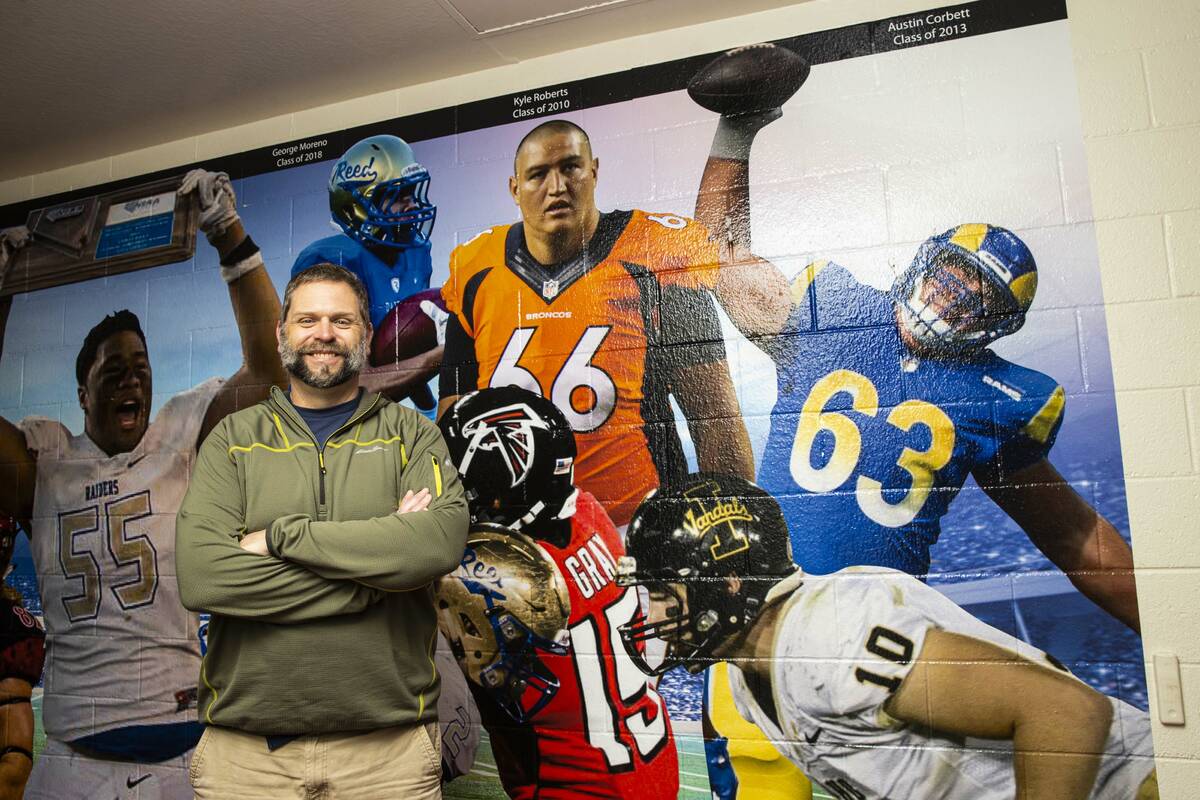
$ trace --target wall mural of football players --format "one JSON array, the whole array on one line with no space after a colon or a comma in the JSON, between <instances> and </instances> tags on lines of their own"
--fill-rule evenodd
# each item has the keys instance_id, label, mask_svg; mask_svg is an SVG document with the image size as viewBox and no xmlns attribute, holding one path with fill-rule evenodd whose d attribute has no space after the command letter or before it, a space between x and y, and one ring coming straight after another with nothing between
<instances>
[{"instance_id":1,"label":"wall mural of football players","mask_svg":"<svg viewBox=\"0 0 1200 800\"><path fill-rule=\"evenodd\" d=\"M459 395L483 387L515 385L543 394L563 411L578 439L577 483L598 498L618 525L625 525L636 503L648 490L687 471L670 404L673 397L685 416L702 467L750 476L754 460L731 378L710 290L716 290L718 254L703 227L681 216L635 210L600 213L594 200L600 164L582 127L565 120L551 120L530 130L517 147L509 190L523 221L490 228L454 251L443 296L450 312L440 384L440 408L448 408Z\"/></svg>"},{"instance_id":2,"label":"wall mural of football players","mask_svg":"<svg viewBox=\"0 0 1200 800\"><path fill-rule=\"evenodd\" d=\"M810 788L789 736L817 752L839 728L783 729L734 699L737 668L667 672L657 683L632 672L617 633L627 610L607 568L625 546L622 532L645 493L702 470L756 481L781 504L808 596L845 602L857 590L883 626L918 648L929 617L946 617L949 631L1019 652L1006 669L1023 676L1049 652L1099 693L1145 709L1149 703L1129 561L1129 516L1069 29L1062 3L975 0L966 24L923 28L932 38L898 45L888 28L921 24L928 11L614 72L214 159L205 166L238 176L239 213L259 241L273 283L322 260L352 268L372 291L372 388L414 398L439 359L443 411L472 392L514 386L549 400L573 431L578 498L574 510L559 496L475 533L476 554L544 583L547 591L488 616L489 590L458 595L483 655L462 646L474 693L487 701L488 736L449 644L437 643L444 766L447 796L492 800L542 784L612 791L624 744L644 777L674 755L679 798L852 798L872 793L851 774L816 772ZM207 247L190 259L23 292L0 328L0 418L51 418L85 434L37 444L73 446L104 441L106 421L127 452L89 449L81 461L39 450L32 548L19 538L12 580L49 628L45 705L49 759L67 758L61 739L176 720L174 697L161 720L134 719L150 702L124 704L117 720L103 697L128 690L116 677L157 663L165 687L183 658L195 659L189 631L135 664L128 625L111 650L124 666L60 674L75 628L111 625L141 584L142 531L172 512L138 453L193 452L203 410L179 416L202 377L230 373L244 358L243 310L278 307L243 293L261 269L224 288L211 274L218 260ZM154 350L153 399L121 388L119 408L79 407L73 365L88 329L110 309L134 309ZM45 248L36 220L86 209L76 201L138 183L130 180L0 208L0 225L35 220L32 247ZM644 687L662 699L673 745L643 764L639 715L582 730L602 710L658 707ZM530 771L531 740L559 757L553 741L594 754L598 775ZM129 317L120 315L94 369L111 354L141 365L146 350ZM171 551L160 549L153 612L165 630L185 630L163 567ZM864 564L914 602L915 629L898 610L875 604ZM17 252L21 287L39 286L21 227L0 232L0 260ZM16 460L0 452L0 498L31 491L13 469L34 457L23 430ZM500 424L513 465L542 429L513 419ZM103 711L95 731L65 730L64 697ZM601 537L576 556L545 531L591 528ZM527 682L524 703L510 703L483 682L510 674ZM139 765L110 774L115 784L146 792L159 781ZM928 593L932 590L1023 645L970 625ZM979 797L1015 787L1016 766L1008 763ZM601 669L579 655L591 636L614 661ZM858 666L889 684L916 679L873 662ZM866 768L920 782L921 765ZM154 516L139 519L133 501L150 490ZM1081 710L1096 699L1060 677ZM982 756L1012 747L1002 736L979 747ZM70 623L99 597L98 620ZM571 679L584 678L609 693L581 693ZM854 745L891 741L874 728ZM869 698L904 714L901 699ZM32 712L38 720L44 700L34 686ZM923 589L887 570L922 576ZM201 191L224 199L223 181ZM483 663L492 645L508 654ZM922 796L898 785L889 796Z\"/></svg>"},{"instance_id":3,"label":"wall mural of football players","mask_svg":"<svg viewBox=\"0 0 1200 800\"><path fill-rule=\"evenodd\" d=\"M385 328L385 317L398 303L429 288L432 267L430 239L438 210L428 197L430 174L416 159L408 143L394 135L376 135L357 142L335 162L328 183L329 205L333 221L343 232L320 239L303 248L293 263L291 275L320 263L332 263L352 271L368 290L372 328L379 333ZM441 363L441 347L400 360L372 351L371 364L361 375L366 390L380 392L396 400L411 396L417 408L431 412L436 404L426 384ZM422 301L433 315L434 297Z\"/></svg>"},{"instance_id":4,"label":"wall mural of football players","mask_svg":"<svg viewBox=\"0 0 1200 800\"><path fill-rule=\"evenodd\" d=\"M487 388L463 396L443 414L440 423L452 458L467 489L474 527L461 568L439 583L441 627L474 690L505 790L511 798L557 800L581 797L673 800L679 793L679 764L666 706L651 682L633 666L615 634L618 627L641 617L637 592L616 586L616 561L625 553L620 535L598 500L574 484L575 437L563 412L541 396L518 386Z\"/></svg>"},{"instance_id":5,"label":"wall mural of football players","mask_svg":"<svg viewBox=\"0 0 1200 800\"><path fill-rule=\"evenodd\" d=\"M1064 415L1065 392L1053 378L1002 359L988 345L1021 329L1037 290L1037 264L1025 243L1009 230L988 224L961 224L924 242L888 293L860 283L847 269L824 259L809 265L787 284L779 269L751 253L750 152L756 134L783 114L780 108L747 108L754 98L722 97L713 110L735 112L721 117L701 183L696 215L733 251L724 261L740 266L724 277L740 304L726 308L735 325L775 363L779 391L758 476L762 487L778 498L789 525L795 559L809 574L827 574L854 565L882 566L921 576L929 573L930 547L938 541L942 520L969 475L1085 595L1135 631L1139 629L1132 551L1115 528L1074 490L1047 459ZM733 709L723 668L710 675L706 718L712 730L730 741L732 765L744 786L750 774L781 781L776 751L758 744ZM788 57L771 54L767 45L747 60L745 51L733 50L713 62L763 74L743 76L749 86L764 78L773 61ZM721 751L710 757L717 784ZM757 779L750 790L771 791Z\"/></svg>"},{"instance_id":6,"label":"wall mural of football players","mask_svg":"<svg viewBox=\"0 0 1200 800\"><path fill-rule=\"evenodd\" d=\"M647 617L620 628L630 654L649 675L680 665L700 671L717 659L728 662L734 698L741 713L764 731L775 747L838 798L903 797L955 800L1007 800L1014 797L1145 800L1158 797L1148 715L1075 679L1054 658L977 620L932 588L903 572L873 567L849 567L823 577L809 576L793 563L788 525L776 500L759 488L733 476L695 475L673 493L657 492L640 506L631 523L617 577L620 585L645 587L649 598ZM666 656L656 665L641 658L646 642L666 642Z\"/></svg>"},{"instance_id":7,"label":"wall mural of football players","mask_svg":"<svg viewBox=\"0 0 1200 800\"><path fill-rule=\"evenodd\" d=\"M33 769L25 797L62 799L124 796L128 786L152 781L163 798L191 797L185 763L202 730L196 719L195 699L201 664L197 616L182 609L174 576L175 517L199 443L225 414L265 397L271 385L286 382L273 337L281 306L258 248L242 226L229 176L196 169L186 175L178 192L198 195L201 229L218 252L241 338L243 366L228 379L211 378L169 400L151 421L152 371L140 320L126 309L105 317L90 330L79 350L75 368L84 432L76 436L57 420L31 416L15 424L0 416L0 459L5 473L0 485L0 510L17 518L28 532L45 613L48 664L42 713L48 741ZM12 298L4 299L1 323L6 322Z\"/></svg>"}]
</instances>

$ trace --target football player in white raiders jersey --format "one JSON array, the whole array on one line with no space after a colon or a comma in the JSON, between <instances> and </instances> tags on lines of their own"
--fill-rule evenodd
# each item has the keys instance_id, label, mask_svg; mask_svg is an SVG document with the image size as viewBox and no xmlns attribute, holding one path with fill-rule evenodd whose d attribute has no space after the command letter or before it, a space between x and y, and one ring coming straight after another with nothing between
<instances>
[{"instance_id":1,"label":"football player in white raiders jersey","mask_svg":"<svg viewBox=\"0 0 1200 800\"><path fill-rule=\"evenodd\" d=\"M776 500L741 478L695 474L676 492L649 495L631 520L618 580L646 590L648 617L620 630L632 657L639 661L639 643L660 639L666 643L665 660L653 666L640 658L643 670L654 675L681 664L694 672L726 660L739 713L760 727L775 747L840 800L1055 798L1059 800L1151 800L1158 797L1148 714L1088 688L1048 655L975 619L932 588L905 573L876 567L853 567L820 577L804 575L792 562L788 531Z\"/></svg>"},{"instance_id":2,"label":"football player in white raiders jersey","mask_svg":"<svg viewBox=\"0 0 1200 800\"><path fill-rule=\"evenodd\" d=\"M145 339L136 315L124 310L106 317L86 335L76 363L79 403L84 412L84 433L75 436L57 420L29 416L16 425L0 417L0 510L14 515L30 535L47 629L43 716L48 741L34 766L26 798L191 798L186 759L201 734L195 707L201 660L197 617L182 607L174 574L175 518L199 443L225 414L263 399L272 383L286 383L274 335L281 306L258 249L241 225L228 175L195 170L186 175L179 192L198 194L201 229L218 252L239 329L244 363L229 379L211 378L167 401L151 422L152 376ZM0 333L7 322L10 300L0 305Z\"/></svg>"}]
</instances>

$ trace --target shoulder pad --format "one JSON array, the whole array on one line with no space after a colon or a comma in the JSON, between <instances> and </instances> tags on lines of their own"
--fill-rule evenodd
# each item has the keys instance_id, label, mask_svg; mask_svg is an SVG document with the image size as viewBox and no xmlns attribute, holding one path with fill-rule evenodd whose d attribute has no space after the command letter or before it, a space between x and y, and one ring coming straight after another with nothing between
<instances>
[{"instance_id":1,"label":"shoulder pad","mask_svg":"<svg viewBox=\"0 0 1200 800\"><path fill-rule=\"evenodd\" d=\"M62 452L70 436L69 432L65 426L57 420L42 416L30 416L21 420L17 426L25 435L27 448L42 456L54 457Z\"/></svg>"},{"instance_id":2,"label":"shoulder pad","mask_svg":"<svg viewBox=\"0 0 1200 800\"><path fill-rule=\"evenodd\" d=\"M510 225L500 225L483 230L465 242L455 247L451 254L450 261L451 272L457 267L467 267L474 258L491 242L498 237L502 245L508 229Z\"/></svg>"},{"instance_id":3,"label":"shoulder pad","mask_svg":"<svg viewBox=\"0 0 1200 800\"><path fill-rule=\"evenodd\" d=\"M1053 391L1024 425L1020 430L1024 435L1037 442L1045 444L1049 439L1063 415L1065 408L1065 391L1062 386L1056 386Z\"/></svg>"}]
</instances>

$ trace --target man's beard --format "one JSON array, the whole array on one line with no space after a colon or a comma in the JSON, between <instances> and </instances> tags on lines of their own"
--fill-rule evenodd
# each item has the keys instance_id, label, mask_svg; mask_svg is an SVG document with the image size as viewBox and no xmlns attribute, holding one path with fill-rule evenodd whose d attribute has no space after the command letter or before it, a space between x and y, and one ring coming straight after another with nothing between
<instances>
[{"instance_id":1,"label":"man's beard","mask_svg":"<svg viewBox=\"0 0 1200 800\"><path fill-rule=\"evenodd\" d=\"M331 388L343 384L358 374L366 363L368 352L367 338L363 336L355 347L349 349L337 344L311 345L297 349L291 346L284 332L279 345L279 352L283 366L294 377L313 388L322 389ZM304 356L314 352L333 352L343 357L341 368L335 371L330 367L323 367L317 372L310 370L304 360Z\"/></svg>"}]
</instances>

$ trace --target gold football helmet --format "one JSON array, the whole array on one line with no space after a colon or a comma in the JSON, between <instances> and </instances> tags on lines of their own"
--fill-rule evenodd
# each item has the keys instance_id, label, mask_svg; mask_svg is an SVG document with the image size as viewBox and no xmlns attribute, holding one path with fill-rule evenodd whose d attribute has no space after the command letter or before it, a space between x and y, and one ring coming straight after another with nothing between
<instances>
[{"instance_id":1,"label":"gold football helmet","mask_svg":"<svg viewBox=\"0 0 1200 800\"><path fill-rule=\"evenodd\" d=\"M487 692L514 721L522 724L533 718L556 694L560 683L541 656L565 656L569 647L568 621L571 606L566 583L550 554L532 538L496 524L478 523L472 527L460 567L440 580L436 586L439 625L466 677Z\"/></svg>"}]
</instances>

